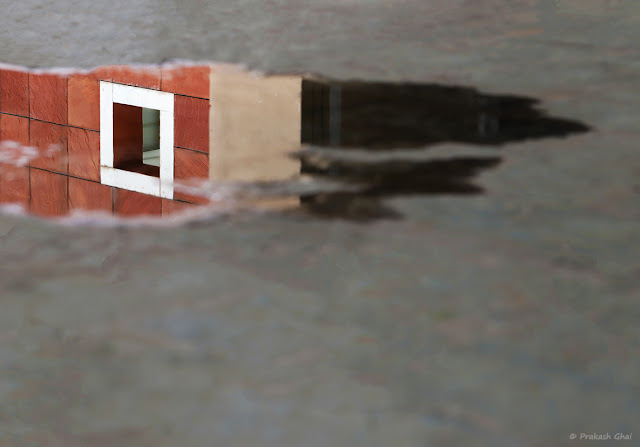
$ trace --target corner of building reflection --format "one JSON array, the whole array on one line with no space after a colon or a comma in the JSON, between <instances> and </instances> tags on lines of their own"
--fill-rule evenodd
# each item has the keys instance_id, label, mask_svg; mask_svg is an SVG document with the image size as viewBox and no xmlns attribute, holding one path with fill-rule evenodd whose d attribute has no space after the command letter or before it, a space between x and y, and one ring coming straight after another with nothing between
<instances>
[{"instance_id":1,"label":"corner of building reflection","mask_svg":"<svg viewBox=\"0 0 640 447\"><path fill-rule=\"evenodd\" d=\"M60 121L55 110L46 115L31 116L29 107L20 107L21 96L0 87L0 95L11 99L0 104L0 203L18 203L35 215L62 216L73 210L93 210L128 216L148 215L167 216L198 206L217 207L230 198L220 196L219 191L233 184L233 200L275 204L276 209L294 209L317 216L364 220L402 217L383 201L390 196L441 194L470 195L484 193L474 179L482 172L499 166L502 157L482 150L530 139L567 137L589 131L588 125L570 119L550 116L541 110L536 99L523 96L484 94L470 87L372 82L340 82L292 75L261 76L236 66L211 64L196 67L176 65L132 70L104 66L88 74L58 75L57 84L68 85L68 112L69 122ZM172 123L162 122L161 114L143 107L113 103L111 128L100 118L101 84L126 85L172 95ZM429 150L445 143L460 143L476 149L471 155L429 155ZM158 183L158 171L172 174L173 192L167 196L165 189L147 190ZM104 179L111 169L130 179L119 184ZM158 147L170 137L171 154ZM53 90L49 93L53 104L59 92ZM103 141L112 141L109 155ZM161 130L171 125L172 133Z\"/></svg>"}]
</instances>

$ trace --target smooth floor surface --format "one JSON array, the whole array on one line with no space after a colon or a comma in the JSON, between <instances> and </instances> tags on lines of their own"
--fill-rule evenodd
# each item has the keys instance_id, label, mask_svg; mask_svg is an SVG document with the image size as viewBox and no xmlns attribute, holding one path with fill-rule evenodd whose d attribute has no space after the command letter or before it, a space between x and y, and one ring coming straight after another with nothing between
<instances>
[{"instance_id":1,"label":"smooth floor surface","mask_svg":"<svg viewBox=\"0 0 640 447\"><path fill-rule=\"evenodd\" d=\"M349 210L333 219L301 214L239 212L173 228L68 226L18 216L0 215L0 445L5 446L464 446L572 446L589 442L569 439L571 434L611 434L597 445L636 445L640 436L640 158L638 154L640 69L640 6L635 2L609 0L551 1L333 1L118 1L110 2L25 0L1 7L0 62L41 67L87 67L110 63L158 63L172 58L246 63L253 68L283 73L310 72L338 78L469 85L488 92L534 96L548 113L587 124L592 131L566 138L546 138L486 148L453 143L434 148L441 156L461 152L500 157L501 162L472 179L485 194L419 194L390 196L382 203L396 217L362 222L349 219ZM614 440L615 433L633 434L632 440Z\"/></svg>"}]
</instances>

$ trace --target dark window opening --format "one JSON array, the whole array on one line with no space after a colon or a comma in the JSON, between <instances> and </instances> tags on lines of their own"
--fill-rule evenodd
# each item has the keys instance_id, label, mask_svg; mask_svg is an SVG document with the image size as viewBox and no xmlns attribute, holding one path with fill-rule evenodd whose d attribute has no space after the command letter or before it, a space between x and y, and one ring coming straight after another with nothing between
<instances>
[{"instance_id":1,"label":"dark window opening","mask_svg":"<svg viewBox=\"0 0 640 447\"><path fill-rule=\"evenodd\" d=\"M113 108L113 134L114 168L159 177L159 111L150 109L114 103Z\"/></svg>"}]
</instances>

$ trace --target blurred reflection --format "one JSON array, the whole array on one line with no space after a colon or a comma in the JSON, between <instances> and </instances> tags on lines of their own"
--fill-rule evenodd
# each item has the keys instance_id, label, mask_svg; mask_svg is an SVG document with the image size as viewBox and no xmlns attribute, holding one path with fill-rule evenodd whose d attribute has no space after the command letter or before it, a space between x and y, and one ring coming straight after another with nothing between
<instances>
[{"instance_id":1,"label":"blurred reflection","mask_svg":"<svg viewBox=\"0 0 640 447\"><path fill-rule=\"evenodd\" d=\"M482 154L484 148L495 148L514 142L538 138L563 137L590 130L586 125L567 119L548 116L538 108L536 99L519 96L484 94L472 88L421 84L397 84L373 82L339 82L299 76L262 76L233 65L202 65L135 68L118 66L100 68L90 73L64 74L38 74L1 70L0 77L0 203L17 203L37 215L60 216L74 210L91 210L123 215L169 215L197 205L223 206L229 200L256 203L269 200L281 207L299 207L319 215L369 219L396 215L379 201L389 195L424 194L477 194L483 191L472 180L481 171L501 164L495 153ZM431 156L429 149L444 143L463 143L476 154ZM170 100L172 115L162 115L155 99ZM130 85L111 98L105 107L104 88L113 96L117 85ZM159 187L167 178L157 172L169 172L174 188ZM162 154L161 146L174 149L169 158ZM116 175L106 182L105 173Z\"/></svg>"},{"instance_id":2,"label":"blurred reflection","mask_svg":"<svg viewBox=\"0 0 640 447\"><path fill-rule=\"evenodd\" d=\"M302 141L311 145L363 148L371 150L387 150L409 148L418 148L439 143L455 142L486 146L497 145L529 139L562 136L587 130L586 126L574 121L549 117L536 108L536 99L516 96L482 94L475 89L424 84L403 84L352 82L322 82L305 80L302 84L303 99L302 104Z\"/></svg>"},{"instance_id":3,"label":"blurred reflection","mask_svg":"<svg viewBox=\"0 0 640 447\"><path fill-rule=\"evenodd\" d=\"M302 142L313 146L298 153L302 172L318 178L339 179L359 186L358 192L310 194L304 195L302 202L305 209L317 215L368 219L395 215L379 202L382 198L393 195L422 194L480 194L483 188L473 184L473 179L480 171L500 165L501 157L482 155L482 148L495 148L522 140L567 136L588 131L589 127L576 121L548 116L537 107L538 100L520 96L483 94L472 88L421 84L402 84L305 80L302 84ZM428 156L427 149L443 143L460 143L479 147L476 156Z\"/></svg>"}]
</instances>

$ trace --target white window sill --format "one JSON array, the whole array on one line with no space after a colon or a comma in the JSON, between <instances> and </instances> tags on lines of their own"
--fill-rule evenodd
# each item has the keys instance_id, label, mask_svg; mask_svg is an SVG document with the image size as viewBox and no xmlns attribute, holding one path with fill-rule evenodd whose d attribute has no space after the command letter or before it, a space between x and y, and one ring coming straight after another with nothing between
<instances>
[{"instance_id":1,"label":"white window sill","mask_svg":"<svg viewBox=\"0 0 640 447\"><path fill-rule=\"evenodd\" d=\"M100 86L100 149L101 183L111 186L170 199L173 199L174 161L173 145L174 141L174 95L170 93L101 81ZM160 172L160 178L120 169L114 168L113 123L113 103L123 104L160 111L160 146L158 153Z\"/></svg>"}]
</instances>

